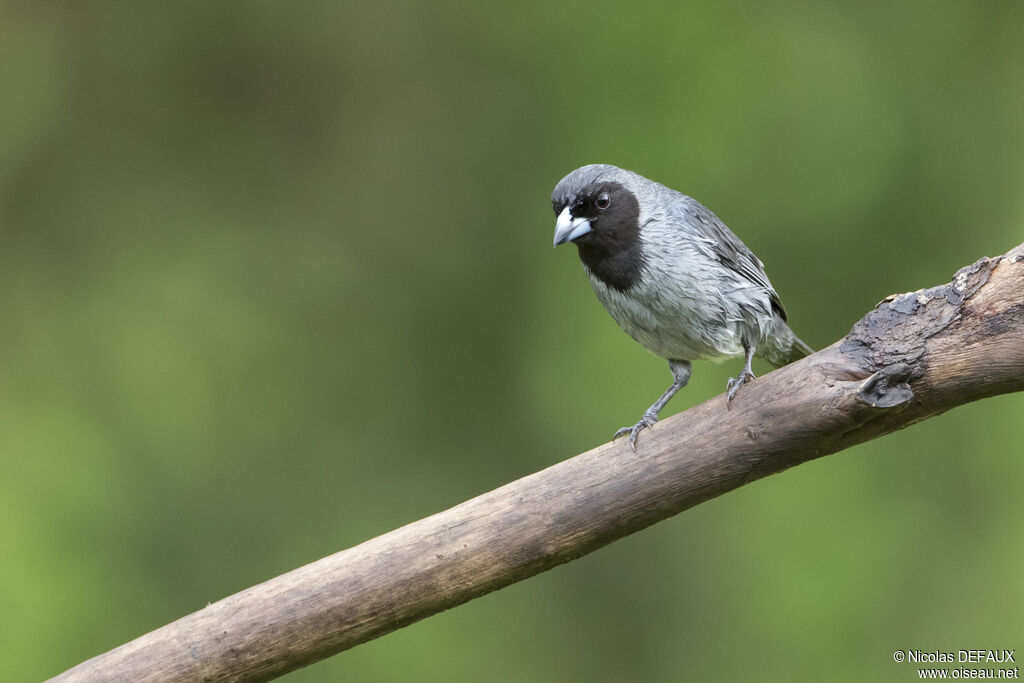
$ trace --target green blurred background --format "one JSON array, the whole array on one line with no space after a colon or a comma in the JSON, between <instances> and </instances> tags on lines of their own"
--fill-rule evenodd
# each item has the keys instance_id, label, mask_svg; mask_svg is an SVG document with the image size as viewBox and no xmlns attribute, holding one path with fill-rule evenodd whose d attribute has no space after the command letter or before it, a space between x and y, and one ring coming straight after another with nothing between
<instances>
[{"instance_id":1,"label":"green blurred background","mask_svg":"<svg viewBox=\"0 0 1024 683\"><path fill-rule=\"evenodd\" d=\"M8 680L39 680L253 584L437 511L599 444L645 409L670 381L665 362L646 353L615 326L592 294L573 248L551 249L550 189L570 169L598 160L632 168L698 198L722 217L763 260L799 334L814 346L828 345L887 294L944 283L958 267L1018 245L1024 233L1024 3L794 2L518 3L23 2L0 5L0 238L0 653ZM1024 395L973 404L891 436L751 485L567 565L292 674L286 681L910 680L914 666L891 661L894 649L1024 648L1021 422ZM720 394L737 365L697 363L693 380L667 414Z\"/></svg>"}]
</instances>

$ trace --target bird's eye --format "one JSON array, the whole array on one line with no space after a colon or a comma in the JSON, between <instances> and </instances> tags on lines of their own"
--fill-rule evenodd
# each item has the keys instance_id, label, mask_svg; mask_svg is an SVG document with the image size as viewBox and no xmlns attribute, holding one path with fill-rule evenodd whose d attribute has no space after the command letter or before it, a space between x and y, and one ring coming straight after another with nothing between
<instances>
[{"instance_id":1,"label":"bird's eye","mask_svg":"<svg viewBox=\"0 0 1024 683\"><path fill-rule=\"evenodd\" d=\"M601 192L598 196L595 202L595 205L597 209L602 211L608 209L611 203L611 198L609 192Z\"/></svg>"}]
</instances>

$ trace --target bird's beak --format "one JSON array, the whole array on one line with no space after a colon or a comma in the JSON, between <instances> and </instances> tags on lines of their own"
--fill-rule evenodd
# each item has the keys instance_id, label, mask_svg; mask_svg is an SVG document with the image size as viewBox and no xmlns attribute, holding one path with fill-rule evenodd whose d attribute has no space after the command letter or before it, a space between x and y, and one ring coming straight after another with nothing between
<instances>
[{"instance_id":1,"label":"bird's beak","mask_svg":"<svg viewBox=\"0 0 1024 683\"><path fill-rule=\"evenodd\" d=\"M568 205L558 217L556 221L556 227L554 235L554 247L573 240L585 234L591 230L591 226L589 221L583 218L576 218L571 215Z\"/></svg>"}]
</instances>

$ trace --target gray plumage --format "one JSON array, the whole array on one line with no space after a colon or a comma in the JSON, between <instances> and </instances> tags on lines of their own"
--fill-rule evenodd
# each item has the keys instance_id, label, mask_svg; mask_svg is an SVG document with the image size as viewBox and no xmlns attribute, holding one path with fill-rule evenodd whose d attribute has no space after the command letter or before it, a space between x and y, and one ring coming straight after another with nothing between
<instances>
[{"instance_id":1,"label":"gray plumage","mask_svg":"<svg viewBox=\"0 0 1024 683\"><path fill-rule=\"evenodd\" d=\"M732 400L741 385L754 377L748 364L754 354L779 367L813 352L790 330L782 304L767 276L762 262L712 212L696 200L635 173L609 165L597 164L582 167L566 175L553 190L552 203L558 218L555 245L572 240L577 246L587 275L600 301L619 325L647 350L669 360L675 381L669 391L645 413L640 422L619 432L629 432L634 449L637 432L655 422L662 407L689 377L689 361L703 359L718 361L732 357L745 357L747 362L739 377L730 381L728 401Z\"/></svg>"}]
</instances>

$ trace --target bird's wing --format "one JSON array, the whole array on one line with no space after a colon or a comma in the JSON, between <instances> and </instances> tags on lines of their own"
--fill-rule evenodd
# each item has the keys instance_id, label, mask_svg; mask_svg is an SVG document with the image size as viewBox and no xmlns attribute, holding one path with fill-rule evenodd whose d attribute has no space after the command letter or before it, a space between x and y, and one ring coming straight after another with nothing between
<instances>
[{"instance_id":1,"label":"bird's wing","mask_svg":"<svg viewBox=\"0 0 1024 683\"><path fill-rule=\"evenodd\" d=\"M772 286L760 260L713 212L692 198L686 197L687 201L679 204L689 221L703 238L706 249L720 262L743 277L767 291L773 308L783 321L787 320L787 315L779 297Z\"/></svg>"}]
</instances>

